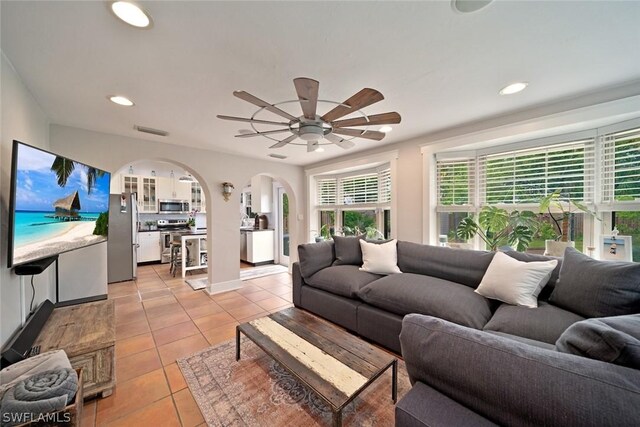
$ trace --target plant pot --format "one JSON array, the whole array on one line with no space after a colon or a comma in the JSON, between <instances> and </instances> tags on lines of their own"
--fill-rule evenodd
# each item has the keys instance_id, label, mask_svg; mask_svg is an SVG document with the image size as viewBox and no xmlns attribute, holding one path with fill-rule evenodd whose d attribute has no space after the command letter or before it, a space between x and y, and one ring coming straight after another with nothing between
<instances>
[{"instance_id":1,"label":"plant pot","mask_svg":"<svg viewBox=\"0 0 640 427\"><path fill-rule=\"evenodd\" d=\"M319 236L315 237L315 242L318 243L319 243L325 240L323 237Z\"/></svg>"},{"instance_id":2,"label":"plant pot","mask_svg":"<svg viewBox=\"0 0 640 427\"><path fill-rule=\"evenodd\" d=\"M552 240L545 240L545 250L544 255L548 256L563 257L566 248L569 247L575 248L575 241L567 241L567 242Z\"/></svg>"}]
</instances>

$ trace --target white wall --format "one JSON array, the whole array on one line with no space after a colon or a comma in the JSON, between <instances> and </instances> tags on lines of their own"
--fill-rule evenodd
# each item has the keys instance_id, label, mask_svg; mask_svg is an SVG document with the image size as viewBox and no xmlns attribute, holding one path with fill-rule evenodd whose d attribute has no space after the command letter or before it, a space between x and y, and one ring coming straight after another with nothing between
<instances>
[{"instance_id":1,"label":"white wall","mask_svg":"<svg viewBox=\"0 0 640 427\"><path fill-rule=\"evenodd\" d=\"M24 85L6 57L1 54L1 96L0 180L0 342L4 344L7 340L24 321L21 317L22 311L27 312L31 296L31 289L28 283L29 278L23 278L26 291L24 297L28 301L21 301L21 277L14 274L7 267L8 217L10 189L12 141L16 140L46 149L49 147L49 124L47 116ZM34 302L34 307L42 301L55 298L53 291L52 269L46 273L35 277L36 298Z\"/></svg>"},{"instance_id":2,"label":"white wall","mask_svg":"<svg viewBox=\"0 0 640 427\"><path fill-rule=\"evenodd\" d=\"M292 263L296 257L296 248L300 238L306 235L305 220L298 220L297 214L304 212L306 195L302 168L270 161L248 158L205 150L178 146L157 142L124 137L52 124L50 128L51 149L61 154L112 172L139 160L145 159L171 162L190 170L206 191L209 262L209 273L210 291L216 292L239 284L239 254L240 248L239 219L240 188L254 175L263 173L281 182L294 202L291 207L291 217L296 220L291 224L297 235L291 240ZM225 202L221 193L221 185L226 180L237 186L229 202Z\"/></svg>"}]
</instances>

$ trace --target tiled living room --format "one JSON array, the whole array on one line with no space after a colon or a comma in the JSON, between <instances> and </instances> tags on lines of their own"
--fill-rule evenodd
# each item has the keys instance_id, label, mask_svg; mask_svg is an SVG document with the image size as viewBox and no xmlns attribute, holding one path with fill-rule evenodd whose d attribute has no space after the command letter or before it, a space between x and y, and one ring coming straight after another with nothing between
<instances>
[{"instance_id":1,"label":"tiled living room","mask_svg":"<svg viewBox=\"0 0 640 427\"><path fill-rule=\"evenodd\" d=\"M640 426L640 53L640 2L467 0L405 1L55 1L1 1L0 6L0 260L0 354L0 426L496 426Z\"/></svg>"}]
</instances>

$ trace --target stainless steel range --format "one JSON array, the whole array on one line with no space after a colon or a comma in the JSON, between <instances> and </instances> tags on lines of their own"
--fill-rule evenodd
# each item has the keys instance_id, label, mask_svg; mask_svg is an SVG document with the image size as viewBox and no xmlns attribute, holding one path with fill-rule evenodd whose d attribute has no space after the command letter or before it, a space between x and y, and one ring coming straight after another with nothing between
<instances>
[{"instance_id":1,"label":"stainless steel range","mask_svg":"<svg viewBox=\"0 0 640 427\"><path fill-rule=\"evenodd\" d=\"M187 219L163 219L161 220L157 220L157 227L160 232L160 237L162 244L162 252L161 263L166 263L170 262L171 234L172 231L188 230Z\"/></svg>"}]
</instances>

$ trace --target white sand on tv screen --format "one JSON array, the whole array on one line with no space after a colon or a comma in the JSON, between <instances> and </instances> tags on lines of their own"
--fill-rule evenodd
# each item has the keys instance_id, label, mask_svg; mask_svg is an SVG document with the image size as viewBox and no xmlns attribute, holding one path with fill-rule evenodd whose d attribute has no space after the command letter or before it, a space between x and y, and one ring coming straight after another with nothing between
<instances>
[{"instance_id":1,"label":"white sand on tv screen","mask_svg":"<svg viewBox=\"0 0 640 427\"><path fill-rule=\"evenodd\" d=\"M14 247L13 264L19 264L28 261L43 258L103 241L106 237L99 235L93 235L96 221L80 221L78 222L70 223L68 228L56 236L37 242Z\"/></svg>"}]
</instances>

